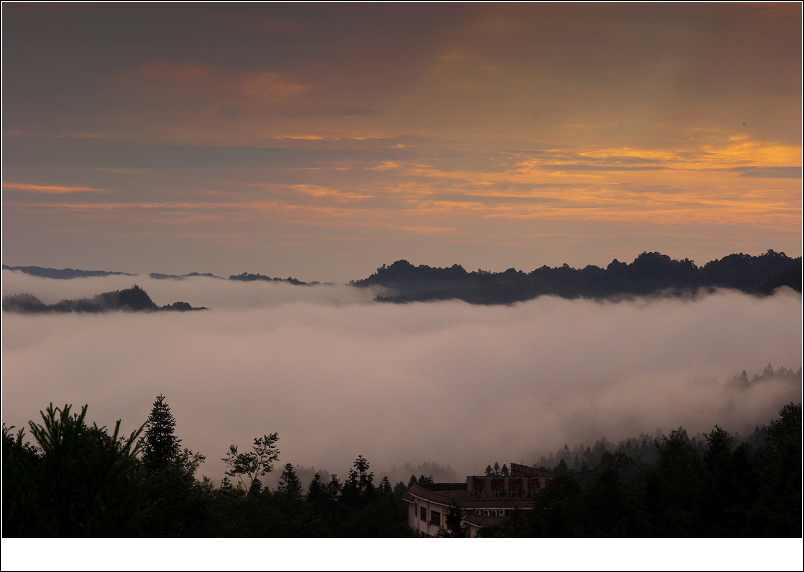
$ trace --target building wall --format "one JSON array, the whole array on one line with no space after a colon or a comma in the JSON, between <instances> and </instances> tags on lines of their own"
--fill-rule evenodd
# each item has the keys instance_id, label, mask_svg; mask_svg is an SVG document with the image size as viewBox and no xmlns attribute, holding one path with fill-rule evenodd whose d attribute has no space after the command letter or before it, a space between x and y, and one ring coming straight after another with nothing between
<instances>
[{"instance_id":1,"label":"building wall","mask_svg":"<svg viewBox=\"0 0 804 572\"><path fill-rule=\"evenodd\" d=\"M445 520L447 511L449 507L443 504L424 499L414 496L415 502L409 504L409 526L420 534L428 536L437 536L440 529L445 527ZM440 525L431 524L432 516L432 511L440 512ZM425 509L425 520L420 519L422 507Z\"/></svg>"}]
</instances>

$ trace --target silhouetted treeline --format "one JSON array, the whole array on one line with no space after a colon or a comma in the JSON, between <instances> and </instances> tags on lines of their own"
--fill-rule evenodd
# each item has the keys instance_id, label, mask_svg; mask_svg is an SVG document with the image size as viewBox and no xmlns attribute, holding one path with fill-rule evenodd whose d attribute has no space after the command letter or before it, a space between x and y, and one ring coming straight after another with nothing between
<instances>
[{"instance_id":1,"label":"silhouetted treeline","mask_svg":"<svg viewBox=\"0 0 804 572\"><path fill-rule=\"evenodd\" d=\"M306 283L291 277L285 278L287 279L265 276L258 273L257 274L247 273L245 272L238 275L230 275L228 280L249 281L263 281L286 282L295 285L314 285L319 283L317 282Z\"/></svg>"},{"instance_id":2,"label":"silhouetted treeline","mask_svg":"<svg viewBox=\"0 0 804 572\"><path fill-rule=\"evenodd\" d=\"M88 277L96 277L114 275L134 276L135 275L123 272L107 271L95 271L81 270L69 268L63 269L45 268L37 266L10 266L3 264L1 268L13 271L20 271L30 275L54 279L68 279Z\"/></svg>"},{"instance_id":3,"label":"silhouetted treeline","mask_svg":"<svg viewBox=\"0 0 804 572\"><path fill-rule=\"evenodd\" d=\"M399 260L388 266L384 265L367 278L349 282L358 287L381 286L389 290L389 295L376 297L380 301L406 302L457 299L476 304L507 304L531 299L541 295L553 295L569 298L613 299L636 296L688 296L701 290L709 291L719 288L733 289L755 295L769 295L783 285L802 292L802 257L790 258L785 253L769 250L762 255L732 254L699 266L689 259L676 260L657 252L643 252L630 264L614 259L605 269L591 264L578 270L565 264L554 268L543 266L528 273L511 268L503 272L477 271L468 272L460 265L442 268L423 265L415 266L404 260ZM7 269L50 278L68 278L125 274L120 272L92 271L2 265ZM299 286L319 285L318 281L304 282L292 277L282 278L244 272L238 275L230 275L228 280L281 282ZM196 276L220 278L212 274L194 272L186 275L150 274L155 279L179 279Z\"/></svg>"},{"instance_id":4,"label":"silhouetted treeline","mask_svg":"<svg viewBox=\"0 0 804 572\"><path fill-rule=\"evenodd\" d=\"M45 304L32 295L27 293L5 296L2 301L2 310L20 313L99 313L111 311L179 311L202 310L207 308L201 307L193 307L188 303L179 301L169 305L159 306L153 302L148 294L140 286L135 285L131 288L102 293L91 298L72 300L63 300L54 304Z\"/></svg>"},{"instance_id":5,"label":"silhouetted treeline","mask_svg":"<svg viewBox=\"0 0 804 572\"><path fill-rule=\"evenodd\" d=\"M599 464L605 454L621 454L636 462L655 463L659 455L654 445L655 441L665 436L658 428L655 434L640 433L639 435L613 443L604 437L598 440L592 445L580 444L571 448L567 445L555 452L539 458L535 465L548 470L561 464L562 469L582 472ZM774 381L801 386L803 380L801 367L796 371L782 367L775 371L770 363L761 373L754 375L750 380L744 370L727 382L728 387L740 390L747 389L755 385ZM753 432L743 436L736 433L732 436L736 445L745 445L750 455L763 445L766 434L765 428L756 427ZM692 436L689 443L701 453L706 449L706 440L701 437Z\"/></svg>"},{"instance_id":6,"label":"silhouetted treeline","mask_svg":"<svg viewBox=\"0 0 804 572\"><path fill-rule=\"evenodd\" d=\"M530 299L542 295L555 295L567 298L613 298L627 296L663 295L678 296L693 294L701 289L729 288L756 295L770 294L781 285L802 292L802 260L769 250L763 255L732 254L699 267L691 259L675 260L657 252L644 252L629 264L614 259L605 269L591 265L578 270L565 265L554 268L543 266L528 273L513 268L497 273L481 270L469 272L457 264L447 268L437 268L424 265L414 266L404 259L380 268L369 278L351 282L356 286L383 286L392 292L378 300L400 302L458 299L471 303L484 304L511 303Z\"/></svg>"},{"instance_id":7,"label":"silhouetted treeline","mask_svg":"<svg viewBox=\"0 0 804 572\"><path fill-rule=\"evenodd\" d=\"M163 280L171 279L174 280L181 280L185 278L192 277L204 277L222 279L222 278L211 273L204 273L192 272L188 274L178 275L158 273L150 273L149 276L154 279Z\"/></svg>"},{"instance_id":8,"label":"silhouetted treeline","mask_svg":"<svg viewBox=\"0 0 804 572\"><path fill-rule=\"evenodd\" d=\"M261 477L274 470L274 463L279 455L277 433L256 438L251 449L242 450L233 444L224 458L227 476L217 488L209 479L197 480L194 475L205 456L181 447L181 439L174 434L175 421L163 395L159 395L145 424L126 438L119 435L119 421L111 435L106 428L86 424L86 405L76 415L69 405L61 408L48 407L42 414L42 423L28 423L35 443L28 443L24 430L3 426L3 535L7 537L401 537L414 535L407 523L407 507L400 497L408 490L400 481L394 488L385 476L376 483L368 460L359 455L343 480L332 474L326 481L316 473L305 490L291 463L285 465L274 491L263 484Z\"/></svg>"},{"instance_id":9,"label":"silhouetted treeline","mask_svg":"<svg viewBox=\"0 0 804 572\"><path fill-rule=\"evenodd\" d=\"M77 413L50 405L42 414L42 423L28 423L34 443L28 443L24 430L3 427L3 535L10 537L133 537L412 537L402 496L413 483L432 483L434 477L412 474L407 487L402 481L393 486L386 476L376 484L368 460L359 455L345 479L316 474L305 488L291 463L284 464L277 486L271 491L260 478L273 470L279 454L277 433L255 438L250 450L232 445L224 458L227 476L217 488L209 479L197 480L194 473L206 457L181 447L181 439L174 434L175 421L163 395L159 395L145 424L128 436L119 435L119 420L113 431L85 423L87 406ZM534 500L534 510L516 512L502 525L481 529L481 536L801 537L802 433L801 404L782 407L779 418L755 432L753 441L738 442L732 435L716 426L696 441L682 427L652 440L653 460L603 448L597 461L570 469L563 457L552 470L558 475ZM508 466L488 465L486 473L505 474Z\"/></svg>"},{"instance_id":10,"label":"silhouetted treeline","mask_svg":"<svg viewBox=\"0 0 804 572\"><path fill-rule=\"evenodd\" d=\"M480 536L530 537L800 537L802 533L802 405L790 403L780 410L780 417L756 432L764 437L762 445L755 448L748 442L738 444L732 435L717 426L696 441L681 427L653 441L654 460L634 459L624 452L603 451L597 465L570 470L563 458L553 470L558 476L536 497L532 511L517 511L502 525L481 529Z\"/></svg>"}]
</instances>

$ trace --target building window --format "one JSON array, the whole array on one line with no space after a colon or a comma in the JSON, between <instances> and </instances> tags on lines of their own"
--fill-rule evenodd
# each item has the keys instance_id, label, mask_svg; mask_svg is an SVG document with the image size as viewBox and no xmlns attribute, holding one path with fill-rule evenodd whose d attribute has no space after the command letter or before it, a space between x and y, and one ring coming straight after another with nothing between
<instances>
[{"instance_id":1,"label":"building window","mask_svg":"<svg viewBox=\"0 0 804 572\"><path fill-rule=\"evenodd\" d=\"M490 512L490 516L495 517L497 516L497 510L492 509Z\"/></svg>"},{"instance_id":2,"label":"building window","mask_svg":"<svg viewBox=\"0 0 804 572\"><path fill-rule=\"evenodd\" d=\"M438 511L431 510L431 513L430 524L441 527L441 513Z\"/></svg>"},{"instance_id":3,"label":"building window","mask_svg":"<svg viewBox=\"0 0 804 572\"><path fill-rule=\"evenodd\" d=\"M426 521L426 507L421 507L420 510L420 520L425 521Z\"/></svg>"},{"instance_id":4,"label":"building window","mask_svg":"<svg viewBox=\"0 0 804 572\"><path fill-rule=\"evenodd\" d=\"M483 516L489 516L489 510L483 510Z\"/></svg>"},{"instance_id":5,"label":"building window","mask_svg":"<svg viewBox=\"0 0 804 572\"><path fill-rule=\"evenodd\" d=\"M482 511L480 510L475 510L475 515L480 516L482 516Z\"/></svg>"},{"instance_id":6,"label":"building window","mask_svg":"<svg viewBox=\"0 0 804 572\"><path fill-rule=\"evenodd\" d=\"M499 511L498 509L498 516L505 516L505 511L504 509L500 509Z\"/></svg>"}]
</instances>

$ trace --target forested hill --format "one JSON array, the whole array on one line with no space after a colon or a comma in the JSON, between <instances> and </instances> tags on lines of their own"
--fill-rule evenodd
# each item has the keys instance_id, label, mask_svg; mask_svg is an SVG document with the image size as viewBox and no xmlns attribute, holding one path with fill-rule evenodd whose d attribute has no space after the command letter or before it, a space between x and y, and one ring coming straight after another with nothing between
<instances>
[{"instance_id":1,"label":"forested hill","mask_svg":"<svg viewBox=\"0 0 804 572\"><path fill-rule=\"evenodd\" d=\"M66 279L107 276L115 275L134 276L134 274L123 272L96 270L81 270L69 268L62 269L46 268L35 266L10 266L3 264L2 269L14 271L20 271L27 274L44 278L59 279Z\"/></svg>"},{"instance_id":2,"label":"forested hill","mask_svg":"<svg viewBox=\"0 0 804 572\"><path fill-rule=\"evenodd\" d=\"M355 287L383 286L388 292L378 297L379 301L406 302L457 299L476 304L505 304L531 299L541 295L555 295L567 298L615 299L621 297L653 295L682 296L705 290L720 288L734 289L754 295L768 295L783 285L802 292L802 257L790 258L785 253L769 250L762 255L732 254L699 266L689 259L675 260L658 252L644 252L629 264L615 259L604 268L592 265L579 269L565 265L558 267L543 266L530 272L510 268L504 272L476 271L468 272L458 264L443 268L412 264L401 259L388 266L384 265L368 278L349 281ZM126 274L121 272L91 271L3 265L3 269L22 272L36 276L61 279ZM263 281L301 286L319 285L319 281L303 282L292 277L279 278L245 272L228 276L229 280L242 282ZM181 275L151 273L150 278L179 280L189 277L222 278L209 273L194 273ZM63 311L58 309L40 310L18 310L20 311Z\"/></svg>"},{"instance_id":3,"label":"forested hill","mask_svg":"<svg viewBox=\"0 0 804 572\"><path fill-rule=\"evenodd\" d=\"M230 275L228 280L243 281L261 281L284 282L297 286L316 285L320 283L316 281L309 283L303 282L291 277L284 279L282 278L265 276L258 273L257 274L247 273L245 272L238 275Z\"/></svg>"},{"instance_id":4,"label":"forested hill","mask_svg":"<svg viewBox=\"0 0 804 572\"><path fill-rule=\"evenodd\" d=\"M35 313L101 313L111 311L186 311L207 309L202 307L193 307L185 302L177 302L159 307L142 288L135 285L131 288L102 293L91 298L72 300L63 300L55 304L45 304L31 294L19 294L3 297L1 308L5 311L28 314Z\"/></svg>"},{"instance_id":5,"label":"forested hill","mask_svg":"<svg viewBox=\"0 0 804 572\"><path fill-rule=\"evenodd\" d=\"M479 304L512 303L548 294L569 298L583 297L600 299L634 295L686 295L701 289L729 288L756 295L770 294L781 285L802 292L802 260L769 250L763 255L732 254L699 267L689 259L675 260L657 252L644 252L629 264L614 259L606 268L589 265L579 270L565 265L553 268L543 266L528 273L513 268L497 273L480 270L468 272L460 265L442 268L423 265L415 266L402 259L389 266L384 265L368 278L350 283L357 287L382 286L390 291L378 300L400 302L457 299Z\"/></svg>"}]
</instances>

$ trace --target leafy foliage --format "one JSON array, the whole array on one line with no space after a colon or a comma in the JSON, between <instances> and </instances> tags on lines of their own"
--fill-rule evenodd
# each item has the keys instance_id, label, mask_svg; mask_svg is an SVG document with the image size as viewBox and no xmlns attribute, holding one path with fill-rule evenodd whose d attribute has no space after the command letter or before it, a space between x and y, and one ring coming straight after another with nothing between
<instances>
[{"instance_id":1,"label":"leafy foliage","mask_svg":"<svg viewBox=\"0 0 804 572\"><path fill-rule=\"evenodd\" d=\"M273 462L279 457L279 452L275 444L278 439L278 433L272 433L254 439L251 452L239 453L236 445L232 444L223 460L227 468L226 475L237 478L241 487L246 490L259 492L261 485L259 477L273 471Z\"/></svg>"},{"instance_id":2,"label":"leafy foliage","mask_svg":"<svg viewBox=\"0 0 804 572\"><path fill-rule=\"evenodd\" d=\"M144 474L136 457L140 444L138 440L142 426L127 438L119 435L120 420L116 423L113 433L108 435L105 427L89 426L85 423L87 408L86 404L79 414L71 414L71 405L56 409L50 404L42 414L43 424L29 423L30 432L37 443L35 447L23 443L24 435L22 429L14 436L4 428L3 435L3 534L9 536L132 536L141 532L153 510L144 493Z\"/></svg>"}]
</instances>

